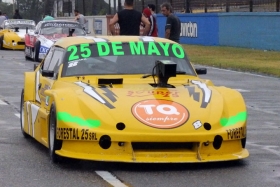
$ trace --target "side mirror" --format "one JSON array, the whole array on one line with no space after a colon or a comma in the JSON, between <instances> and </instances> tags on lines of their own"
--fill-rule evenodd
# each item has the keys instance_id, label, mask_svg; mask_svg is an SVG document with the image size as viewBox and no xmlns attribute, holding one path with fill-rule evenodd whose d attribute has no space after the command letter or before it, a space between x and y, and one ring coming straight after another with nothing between
<instances>
[{"instance_id":1,"label":"side mirror","mask_svg":"<svg viewBox=\"0 0 280 187\"><path fill-rule=\"evenodd\" d=\"M45 77L53 77L54 75L54 71L44 70L42 70L42 76Z\"/></svg>"},{"instance_id":2,"label":"side mirror","mask_svg":"<svg viewBox=\"0 0 280 187\"><path fill-rule=\"evenodd\" d=\"M198 75L205 74L207 74L207 69L205 68L196 68L195 70Z\"/></svg>"}]
</instances>

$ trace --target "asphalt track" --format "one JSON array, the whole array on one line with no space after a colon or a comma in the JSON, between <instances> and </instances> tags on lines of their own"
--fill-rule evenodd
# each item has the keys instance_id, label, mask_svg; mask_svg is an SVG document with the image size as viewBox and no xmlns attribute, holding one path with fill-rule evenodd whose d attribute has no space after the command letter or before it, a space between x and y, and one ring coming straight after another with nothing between
<instances>
[{"instance_id":1,"label":"asphalt track","mask_svg":"<svg viewBox=\"0 0 280 187\"><path fill-rule=\"evenodd\" d=\"M231 87L240 91L245 99L248 111L248 118L247 147L250 153L250 157L242 161L199 164L132 164L93 162L86 161L68 162L55 165L50 162L47 149L32 139L24 139L20 131L19 112L21 88L23 87L24 71L32 71L34 62L25 60L24 56L22 51L0 51L0 164L0 187L49 187L59 186L64 187L68 186L83 187L91 186L98 187L118 186L141 187L196 187L201 186L212 187L223 187L227 186L232 187L275 187L280 186L280 105L280 79L246 73L218 69L208 67L208 74L199 77L212 80L215 85Z\"/></svg>"}]
</instances>

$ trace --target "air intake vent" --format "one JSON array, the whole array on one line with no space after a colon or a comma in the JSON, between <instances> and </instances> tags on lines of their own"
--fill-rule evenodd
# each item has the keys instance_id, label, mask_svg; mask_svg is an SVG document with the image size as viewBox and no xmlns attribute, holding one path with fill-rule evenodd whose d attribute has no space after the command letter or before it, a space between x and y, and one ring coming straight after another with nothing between
<instances>
[{"instance_id":1,"label":"air intake vent","mask_svg":"<svg viewBox=\"0 0 280 187\"><path fill-rule=\"evenodd\" d=\"M191 150L193 148L194 142L132 142L133 151L134 150L152 150L156 151L157 150L167 150L182 149L186 149Z\"/></svg>"},{"instance_id":2,"label":"air intake vent","mask_svg":"<svg viewBox=\"0 0 280 187\"><path fill-rule=\"evenodd\" d=\"M123 84L123 79L121 78L114 78L112 79L98 79L98 84L102 84L100 85L105 84Z\"/></svg>"}]
</instances>

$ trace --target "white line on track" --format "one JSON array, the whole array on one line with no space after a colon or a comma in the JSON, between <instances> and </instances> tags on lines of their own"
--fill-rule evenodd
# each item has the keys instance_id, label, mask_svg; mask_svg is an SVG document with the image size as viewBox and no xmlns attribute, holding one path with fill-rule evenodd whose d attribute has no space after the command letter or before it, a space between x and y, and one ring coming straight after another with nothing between
<instances>
[{"instance_id":1,"label":"white line on track","mask_svg":"<svg viewBox=\"0 0 280 187\"><path fill-rule=\"evenodd\" d=\"M0 101L0 105L7 105L7 103L2 101L1 99Z\"/></svg>"},{"instance_id":2,"label":"white line on track","mask_svg":"<svg viewBox=\"0 0 280 187\"><path fill-rule=\"evenodd\" d=\"M110 184L115 187L129 187L123 183L113 175L110 172L106 171L95 171L96 173L97 174L104 180ZM15 116L18 116L16 117L20 118L20 114L18 113L16 113Z\"/></svg>"},{"instance_id":3,"label":"white line on track","mask_svg":"<svg viewBox=\"0 0 280 187\"><path fill-rule=\"evenodd\" d=\"M262 145L259 145L255 143L251 142L247 142L246 144L252 146L259 147L264 150L268 151L278 156L279 158L280 156L279 146Z\"/></svg>"},{"instance_id":4,"label":"white line on track","mask_svg":"<svg viewBox=\"0 0 280 187\"><path fill-rule=\"evenodd\" d=\"M106 171L94 171L106 181L115 187L128 187L124 184L114 176L110 173Z\"/></svg>"},{"instance_id":5,"label":"white line on track","mask_svg":"<svg viewBox=\"0 0 280 187\"><path fill-rule=\"evenodd\" d=\"M264 75L254 74L255 73L246 72L231 70L219 68L209 66L201 65L197 64L196 66L203 66L205 67L214 69L224 71L232 72L240 74L244 74L249 75L260 77L274 79L279 80L279 78L275 77L268 76Z\"/></svg>"}]
</instances>

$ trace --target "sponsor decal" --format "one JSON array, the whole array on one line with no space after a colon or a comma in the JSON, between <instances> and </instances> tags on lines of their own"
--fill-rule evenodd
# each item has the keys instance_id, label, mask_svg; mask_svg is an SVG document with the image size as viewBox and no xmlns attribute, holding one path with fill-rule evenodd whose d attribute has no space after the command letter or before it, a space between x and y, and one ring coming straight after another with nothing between
<instances>
[{"instance_id":1,"label":"sponsor decal","mask_svg":"<svg viewBox=\"0 0 280 187\"><path fill-rule=\"evenodd\" d=\"M38 53L42 53L46 54L50 48L46 47L41 45L40 48L40 52Z\"/></svg>"},{"instance_id":2,"label":"sponsor decal","mask_svg":"<svg viewBox=\"0 0 280 187\"><path fill-rule=\"evenodd\" d=\"M179 93L175 90L175 91L157 90L158 91L152 90L147 90L149 91L142 90L144 91L128 91L127 96L132 97L142 97L154 95L155 96L170 97L170 96L175 97L179 97Z\"/></svg>"},{"instance_id":3,"label":"sponsor decal","mask_svg":"<svg viewBox=\"0 0 280 187\"><path fill-rule=\"evenodd\" d=\"M191 82L196 85L201 89L203 94L202 95L202 102L201 106L202 108L206 108L207 106L210 102L212 94L212 90L208 88L208 87L205 83L198 81L192 80Z\"/></svg>"},{"instance_id":4,"label":"sponsor decal","mask_svg":"<svg viewBox=\"0 0 280 187\"><path fill-rule=\"evenodd\" d=\"M166 100L144 100L134 104L132 107L132 113L136 119L148 126L161 129L169 129L178 127L184 124L189 118L189 113L187 109L185 107L178 103L172 101Z\"/></svg>"},{"instance_id":5,"label":"sponsor decal","mask_svg":"<svg viewBox=\"0 0 280 187\"><path fill-rule=\"evenodd\" d=\"M177 44L157 42L144 42L140 41L138 42L131 42L127 43L117 42L98 42L94 45L91 45L88 43L77 45L69 46L67 50L69 56L67 61L74 61L80 59L92 57L112 56L135 55L147 55L154 56L152 55L163 56L170 56L181 59L185 58L185 54L184 50L181 45Z\"/></svg>"},{"instance_id":6,"label":"sponsor decal","mask_svg":"<svg viewBox=\"0 0 280 187\"><path fill-rule=\"evenodd\" d=\"M181 31L180 36L185 37L193 38L197 38L198 36L198 28L197 23L193 22L189 22L187 23L181 23Z\"/></svg>"},{"instance_id":7,"label":"sponsor decal","mask_svg":"<svg viewBox=\"0 0 280 187\"><path fill-rule=\"evenodd\" d=\"M84 88L84 92L99 102L103 104L109 108L112 109L116 108L111 104L109 103L107 99L106 99L97 92L95 88L86 84L82 82L75 82L75 84ZM105 95L110 101L114 102L118 101L116 99L117 96L105 85L100 85L99 88L100 89L104 92L103 95Z\"/></svg>"},{"instance_id":8,"label":"sponsor decal","mask_svg":"<svg viewBox=\"0 0 280 187\"><path fill-rule=\"evenodd\" d=\"M42 25L42 28L49 27L62 27L71 28L75 28L80 27L78 23L77 24L75 23L62 23L52 22L50 23L46 23Z\"/></svg>"},{"instance_id":9,"label":"sponsor decal","mask_svg":"<svg viewBox=\"0 0 280 187\"><path fill-rule=\"evenodd\" d=\"M243 112L239 112L237 115L229 117L230 118L221 118L220 121L220 125L224 127L232 126L236 124L237 123L241 122L245 122L247 119L247 112L245 111Z\"/></svg>"},{"instance_id":10,"label":"sponsor decal","mask_svg":"<svg viewBox=\"0 0 280 187\"><path fill-rule=\"evenodd\" d=\"M234 128L226 130L228 137L229 140L240 139L245 138L246 136L246 127L240 127L238 128Z\"/></svg>"},{"instance_id":11,"label":"sponsor decal","mask_svg":"<svg viewBox=\"0 0 280 187\"><path fill-rule=\"evenodd\" d=\"M88 129L70 128L57 128L56 131L56 138L60 140L77 140L92 141L96 141L97 139L96 133L94 132L92 132Z\"/></svg>"},{"instance_id":12,"label":"sponsor decal","mask_svg":"<svg viewBox=\"0 0 280 187\"><path fill-rule=\"evenodd\" d=\"M57 119L60 121L72 123L78 124L78 125L87 127L92 128L96 128L100 126L101 124L102 123L98 120L92 119L87 119L85 120L81 118L76 116L72 116L72 115L66 112L58 112L57 115Z\"/></svg>"},{"instance_id":13,"label":"sponsor decal","mask_svg":"<svg viewBox=\"0 0 280 187\"><path fill-rule=\"evenodd\" d=\"M195 85L202 91L202 100L200 101L200 92L195 92L195 87L187 85L185 85L185 88L188 89L190 97L193 97L194 101L201 102L201 108L206 108L210 102L211 101L212 91L212 90L208 88L208 86L204 83L199 81L193 80L190 82Z\"/></svg>"},{"instance_id":14,"label":"sponsor decal","mask_svg":"<svg viewBox=\"0 0 280 187\"><path fill-rule=\"evenodd\" d=\"M198 120L194 122L193 125L195 129L199 129L202 125L201 121L199 120Z\"/></svg>"},{"instance_id":15,"label":"sponsor decal","mask_svg":"<svg viewBox=\"0 0 280 187\"><path fill-rule=\"evenodd\" d=\"M5 23L5 25L14 24L23 24L34 25L35 27L35 21L31 20L6 20Z\"/></svg>"}]
</instances>

